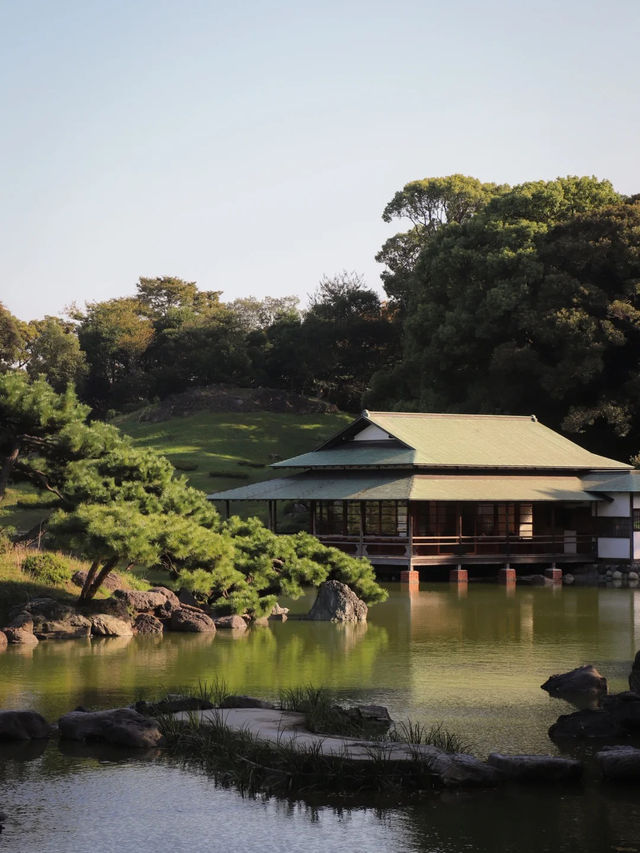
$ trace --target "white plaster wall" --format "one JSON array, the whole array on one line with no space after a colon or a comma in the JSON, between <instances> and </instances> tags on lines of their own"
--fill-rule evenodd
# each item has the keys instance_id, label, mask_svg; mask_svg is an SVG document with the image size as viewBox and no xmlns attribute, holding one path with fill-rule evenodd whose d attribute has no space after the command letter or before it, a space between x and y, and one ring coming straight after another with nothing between
<instances>
[{"instance_id":1,"label":"white plaster wall","mask_svg":"<svg viewBox=\"0 0 640 853\"><path fill-rule=\"evenodd\" d=\"M372 424L370 424L357 434L354 436L353 441L370 441L389 440L389 435L378 427Z\"/></svg>"},{"instance_id":2,"label":"white plaster wall","mask_svg":"<svg viewBox=\"0 0 640 853\"><path fill-rule=\"evenodd\" d=\"M633 560L640 560L640 532L635 532L634 530L633 537Z\"/></svg>"},{"instance_id":3,"label":"white plaster wall","mask_svg":"<svg viewBox=\"0 0 640 853\"><path fill-rule=\"evenodd\" d=\"M638 509L640 509L640 494L634 494L633 497L633 508Z\"/></svg>"},{"instance_id":4,"label":"white plaster wall","mask_svg":"<svg viewBox=\"0 0 640 853\"><path fill-rule=\"evenodd\" d=\"M598 539L598 557L605 559L629 559L630 544L628 539L623 538L602 537Z\"/></svg>"},{"instance_id":5,"label":"white plaster wall","mask_svg":"<svg viewBox=\"0 0 640 853\"><path fill-rule=\"evenodd\" d=\"M598 517L628 517L630 514L630 506L629 493L613 493L609 496L613 498L612 502L601 501L598 505Z\"/></svg>"}]
</instances>

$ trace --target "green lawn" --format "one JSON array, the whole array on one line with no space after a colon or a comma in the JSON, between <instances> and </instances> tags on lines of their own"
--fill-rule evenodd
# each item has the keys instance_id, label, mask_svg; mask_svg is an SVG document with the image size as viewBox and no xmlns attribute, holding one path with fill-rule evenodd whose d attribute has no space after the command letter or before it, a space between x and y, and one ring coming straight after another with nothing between
<instances>
[{"instance_id":1,"label":"green lawn","mask_svg":"<svg viewBox=\"0 0 640 853\"><path fill-rule=\"evenodd\" d=\"M237 487L283 474L282 470L269 468L270 463L311 450L349 423L353 418L345 414L278 414L266 412L252 413L209 413L201 412L191 416L179 417L157 423L141 423L134 417L120 417L113 422L124 432L132 436L137 444L154 448L166 455L178 469L188 477L190 484L208 493Z\"/></svg>"}]
</instances>

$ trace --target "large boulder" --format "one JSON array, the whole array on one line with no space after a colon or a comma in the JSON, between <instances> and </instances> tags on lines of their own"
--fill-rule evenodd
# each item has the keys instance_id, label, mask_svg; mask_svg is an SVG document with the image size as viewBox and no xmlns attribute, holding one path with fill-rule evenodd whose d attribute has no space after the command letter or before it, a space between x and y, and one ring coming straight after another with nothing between
<instances>
[{"instance_id":1,"label":"large boulder","mask_svg":"<svg viewBox=\"0 0 640 853\"><path fill-rule=\"evenodd\" d=\"M540 687L552 696L564 699L578 705L588 704L596 702L607 693L607 680L591 665L584 665L566 673L553 675Z\"/></svg>"},{"instance_id":2,"label":"large boulder","mask_svg":"<svg viewBox=\"0 0 640 853\"><path fill-rule=\"evenodd\" d=\"M39 713L31 710L2 710L0 714L0 740L27 740L48 738L54 730Z\"/></svg>"},{"instance_id":3,"label":"large boulder","mask_svg":"<svg viewBox=\"0 0 640 853\"><path fill-rule=\"evenodd\" d=\"M140 613L136 617L133 627L136 634L143 635L161 635L164 629L163 622L158 618L152 614Z\"/></svg>"},{"instance_id":4,"label":"large boulder","mask_svg":"<svg viewBox=\"0 0 640 853\"><path fill-rule=\"evenodd\" d=\"M172 612L169 624L170 629L176 631L200 633L213 633L217 630L214 621L203 612L194 608L187 608L183 607Z\"/></svg>"},{"instance_id":5,"label":"large boulder","mask_svg":"<svg viewBox=\"0 0 640 853\"><path fill-rule=\"evenodd\" d=\"M138 612L154 612L158 609L165 609L167 600L167 596L163 593L156 591L147 591L116 589L113 594L115 598L125 602L128 607L133 611Z\"/></svg>"},{"instance_id":6,"label":"large boulder","mask_svg":"<svg viewBox=\"0 0 640 853\"><path fill-rule=\"evenodd\" d=\"M596 758L604 778L614 781L640 781L640 749L624 745L622 746L609 746L598 752Z\"/></svg>"},{"instance_id":7,"label":"large boulder","mask_svg":"<svg viewBox=\"0 0 640 853\"><path fill-rule=\"evenodd\" d=\"M491 753L487 760L490 765L497 768L509 779L521 782L543 783L576 781L581 777L583 770L583 764L579 761L556 756L542 755L508 755L497 753Z\"/></svg>"},{"instance_id":8,"label":"large boulder","mask_svg":"<svg viewBox=\"0 0 640 853\"><path fill-rule=\"evenodd\" d=\"M9 644L36 646L39 643L38 639L33 632L19 627L8 626L3 630Z\"/></svg>"},{"instance_id":9,"label":"large boulder","mask_svg":"<svg viewBox=\"0 0 640 853\"><path fill-rule=\"evenodd\" d=\"M6 634L2 631L0 631L0 651L5 650L8 644L8 640Z\"/></svg>"},{"instance_id":10,"label":"large boulder","mask_svg":"<svg viewBox=\"0 0 640 853\"><path fill-rule=\"evenodd\" d=\"M368 606L346 585L336 580L323 582L319 587L316 599L307 617L309 620L316 621L347 622L367 622Z\"/></svg>"},{"instance_id":11,"label":"large boulder","mask_svg":"<svg viewBox=\"0 0 640 853\"><path fill-rule=\"evenodd\" d=\"M627 736L628 731L603 710L583 709L567 715L561 715L556 722L549 729L548 733L551 740L580 739L615 739Z\"/></svg>"},{"instance_id":12,"label":"large boulder","mask_svg":"<svg viewBox=\"0 0 640 853\"><path fill-rule=\"evenodd\" d=\"M91 634L91 622L84 616L76 612L73 607L51 598L44 597L33 599L24 606L23 611L14 618L12 625L21 623L20 628L28 630L30 621L32 626L33 633L40 639L71 639L87 637Z\"/></svg>"},{"instance_id":13,"label":"large boulder","mask_svg":"<svg viewBox=\"0 0 640 853\"><path fill-rule=\"evenodd\" d=\"M116 573L111 571L104 579L101 584L101 588L112 592L120 587L123 579ZM86 570L79 570L72 575L71 580L77 587L82 588L86 581L88 573Z\"/></svg>"},{"instance_id":14,"label":"large boulder","mask_svg":"<svg viewBox=\"0 0 640 853\"><path fill-rule=\"evenodd\" d=\"M424 746L416 750L427 762L430 769L445 787L490 787L495 786L503 782L505 777L501 770L486 763L469 754L461 753L449 753L432 746Z\"/></svg>"},{"instance_id":15,"label":"large boulder","mask_svg":"<svg viewBox=\"0 0 640 853\"><path fill-rule=\"evenodd\" d=\"M151 748L161 746L164 740L156 720L145 716L130 708L115 709L95 712L73 711L62 716L58 722L59 731L62 738L79 741L94 740L104 741L114 745L138 748Z\"/></svg>"},{"instance_id":16,"label":"large boulder","mask_svg":"<svg viewBox=\"0 0 640 853\"><path fill-rule=\"evenodd\" d=\"M130 621L118 618L109 614L94 614L90 618L92 629L92 634L98 636L132 636L134 633L133 627Z\"/></svg>"},{"instance_id":17,"label":"large boulder","mask_svg":"<svg viewBox=\"0 0 640 853\"><path fill-rule=\"evenodd\" d=\"M631 691L640 694L640 651L638 651L635 656L631 672L629 676L629 686Z\"/></svg>"},{"instance_id":18,"label":"large boulder","mask_svg":"<svg viewBox=\"0 0 640 853\"><path fill-rule=\"evenodd\" d=\"M386 735L393 722L386 707L378 705L359 705L347 708L335 705L331 709L332 713L343 723L345 731L350 729L356 732L360 732L362 737L374 737Z\"/></svg>"},{"instance_id":19,"label":"large boulder","mask_svg":"<svg viewBox=\"0 0 640 853\"><path fill-rule=\"evenodd\" d=\"M165 597L165 604L159 609L164 610L167 616L174 610L182 608L182 604L177 595L171 590L163 586L150 588L150 592L159 593ZM157 613L158 616L163 614Z\"/></svg>"},{"instance_id":20,"label":"large boulder","mask_svg":"<svg viewBox=\"0 0 640 853\"><path fill-rule=\"evenodd\" d=\"M633 692L625 692L604 697L601 702L601 708L615 723L621 726L630 734L634 735L640 733L640 695Z\"/></svg>"},{"instance_id":21,"label":"large boulder","mask_svg":"<svg viewBox=\"0 0 640 853\"><path fill-rule=\"evenodd\" d=\"M232 630L242 632L246 631L247 628L247 624L243 618L239 615L228 615L214 618L215 627L219 630Z\"/></svg>"}]
</instances>

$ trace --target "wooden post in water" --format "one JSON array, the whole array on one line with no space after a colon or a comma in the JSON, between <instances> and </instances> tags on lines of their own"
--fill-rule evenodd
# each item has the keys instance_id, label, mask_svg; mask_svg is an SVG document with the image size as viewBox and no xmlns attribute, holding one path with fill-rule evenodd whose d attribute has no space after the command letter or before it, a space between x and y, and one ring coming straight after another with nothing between
<instances>
[{"instance_id":1,"label":"wooden post in water","mask_svg":"<svg viewBox=\"0 0 640 853\"><path fill-rule=\"evenodd\" d=\"M511 586L516 584L516 573L515 569L511 568L509 564L506 564L504 567L500 568L498 575L498 583L504 585Z\"/></svg>"},{"instance_id":2,"label":"wooden post in water","mask_svg":"<svg viewBox=\"0 0 640 853\"><path fill-rule=\"evenodd\" d=\"M456 568L450 570L449 575L449 581L453 583L457 583L459 585L463 585L468 583L468 570L464 568L459 564Z\"/></svg>"}]
</instances>

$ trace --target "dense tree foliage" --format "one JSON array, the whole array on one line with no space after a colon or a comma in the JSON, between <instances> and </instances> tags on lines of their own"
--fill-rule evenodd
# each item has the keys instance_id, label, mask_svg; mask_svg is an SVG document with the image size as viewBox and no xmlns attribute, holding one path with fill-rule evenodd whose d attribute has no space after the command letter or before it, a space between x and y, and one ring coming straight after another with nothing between
<instances>
[{"instance_id":1,"label":"dense tree foliage","mask_svg":"<svg viewBox=\"0 0 640 853\"><path fill-rule=\"evenodd\" d=\"M440 226L425 241L409 275L404 281L407 310L404 328L404 360L394 372L377 375L369 401L372 406L393 402L396 406L426 410L508 413L537 413L547 424L572 432L583 432L589 446L612 453L612 437L618 438L620 450L631 450L640 426L636 389L640 381L638 310L640 306L640 205L626 203L607 182L589 178L565 178L554 181L529 183L499 192L469 219Z\"/></svg>"},{"instance_id":2,"label":"dense tree foliage","mask_svg":"<svg viewBox=\"0 0 640 853\"><path fill-rule=\"evenodd\" d=\"M357 560L327 548L308 536L275 536L256 519L245 521L233 518L223 523L203 493L188 486L184 478L176 476L172 464L153 450L137 448L113 426L97 421L87 423L88 407L79 403L72 389L57 395L42 377L32 382L21 371L0 375L0 451L2 458L0 497L9 482L25 480L56 495L57 505L47 523L47 535L55 542L92 561L80 598L91 599L113 568L135 565L164 567L222 611L260 615L272 608L276 595L300 596L303 585L316 584L330 577L351 585L370 604L387 596L375 582L372 566L365 560Z\"/></svg>"}]
</instances>

